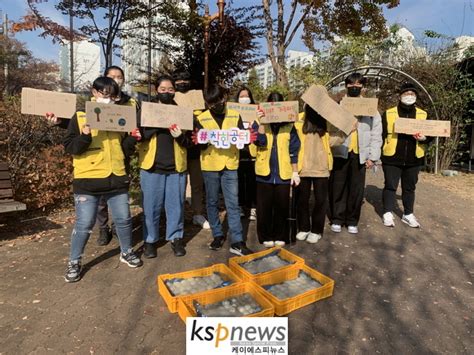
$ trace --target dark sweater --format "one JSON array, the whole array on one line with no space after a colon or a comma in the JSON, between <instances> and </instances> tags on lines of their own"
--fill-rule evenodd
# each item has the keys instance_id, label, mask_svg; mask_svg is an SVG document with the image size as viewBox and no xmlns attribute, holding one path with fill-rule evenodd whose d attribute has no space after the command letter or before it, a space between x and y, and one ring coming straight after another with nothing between
<instances>
[{"instance_id":1,"label":"dark sweater","mask_svg":"<svg viewBox=\"0 0 474 355\"><path fill-rule=\"evenodd\" d=\"M382 155L381 159L383 164L389 165L412 166L424 165L424 157L418 158L416 156L416 147L417 141L412 135L404 134L398 134L396 150L394 156L386 156ZM397 108L399 117L416 119L416 109L415 105L406 106L400 102ZM384 112L382 116L382 124L383 130L382 132L383 140L384 142L388 134L386 112ZM430 139L428 136L425 141L419 143L425 144L429 143Z\"/></svg>"}]
</instances>

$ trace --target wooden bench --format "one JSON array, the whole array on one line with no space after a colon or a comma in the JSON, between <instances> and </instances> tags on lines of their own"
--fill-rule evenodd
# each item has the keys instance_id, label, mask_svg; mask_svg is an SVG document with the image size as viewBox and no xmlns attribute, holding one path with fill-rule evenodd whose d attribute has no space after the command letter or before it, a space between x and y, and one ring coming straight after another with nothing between
<instances>
[{"instance_id":1,"label":"wooden bench","mask_svg":"<svg viewBox=\"0 0 474 355\"><path fill-rule=\"evenodd\" d=\"M8 164L4 162L0 162L0 213L4 213L8 212L26 210L26 204L19 202L13 200L13 190L11 180L11 176L9 171Z\"/></svg>"}]
</instances>

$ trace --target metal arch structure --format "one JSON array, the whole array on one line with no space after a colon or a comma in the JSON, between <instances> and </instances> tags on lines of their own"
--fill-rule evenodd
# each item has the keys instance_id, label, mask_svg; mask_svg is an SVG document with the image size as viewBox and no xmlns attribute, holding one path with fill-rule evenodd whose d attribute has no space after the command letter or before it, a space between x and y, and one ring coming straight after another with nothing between
<instances>
[{"instance_id":1,"label":"metal arch structure","mask_svg":"<svg viewBox=\"0 0 474 355\"><path fill-rule=\"evenodd\" d=\"M328 81L325 85L328 90L340 85L348 75L355 72L361 73L364 77L369 78L388 80L393 80L398 84L400 84L407 81L412 83L424 93L428 99L433 109L436 119L439 120L438 112L435 104L430 94L422 84L410 75L398 69L386 66L376 65L368 65L349 69L339 74ZM439 141L439 137L435 137L435 160L434 173L437 174L438 170Z\"/></svg>"}]
</instances>

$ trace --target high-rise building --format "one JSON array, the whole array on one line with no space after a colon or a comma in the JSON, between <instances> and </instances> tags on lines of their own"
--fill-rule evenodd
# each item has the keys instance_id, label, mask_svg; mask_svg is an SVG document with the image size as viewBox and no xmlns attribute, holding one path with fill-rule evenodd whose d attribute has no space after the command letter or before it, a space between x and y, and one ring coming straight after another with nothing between
<instances>
[{"instance_id":1,"label":"high-rise building","mask_svg":"<svg viewBox=\"0 0 474 355\"><path fill-rule=\"evenodd\" d=\"M101 64L101 51L99 46L87 40L73 42L73 62L74 84L74 91L85 91L89 90L92 83L100 74ZM65 43L60 46L60 78L66 82L70 82L70 47L69 42L65 41Z\"/></svg>"}]
</instances>

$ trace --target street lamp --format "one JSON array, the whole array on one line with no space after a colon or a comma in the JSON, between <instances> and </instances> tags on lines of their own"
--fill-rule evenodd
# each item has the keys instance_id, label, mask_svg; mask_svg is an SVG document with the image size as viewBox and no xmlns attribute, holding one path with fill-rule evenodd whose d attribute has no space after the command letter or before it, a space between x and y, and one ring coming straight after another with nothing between
<instances>
[{"instance_id":1,"label":"street lamp","mask_svg":"<svg viewBox=\"0 0 474 355\"><path fill-rule=\"evenodd\" d=\"M207 4L205 8L204 23L204 83L204 91L207 91L209 80L208 81L209 53L210 29L210 25L214 20L219 19L219 23L222 29L224 25L224 14L225 0L218 0L217 4L218 8L218 12L212 15L209 14L209 7Z\"/></svg>"}]
</instances>

